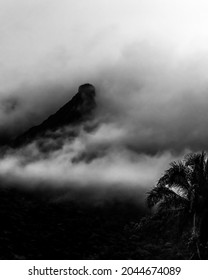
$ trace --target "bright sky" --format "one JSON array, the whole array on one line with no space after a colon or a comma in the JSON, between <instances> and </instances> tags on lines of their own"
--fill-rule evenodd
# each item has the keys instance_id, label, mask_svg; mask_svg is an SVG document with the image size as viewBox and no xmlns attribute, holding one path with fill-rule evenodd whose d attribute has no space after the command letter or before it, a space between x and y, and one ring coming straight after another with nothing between
<instances>
[{"instance_id":1,"label":"bright sky","mask_svg":"<svg viewBox=\"0 0 208 280\"><path fill-rule=\"evenodd\" d=\"M127 45L144 41L154 45L156 43L162 47L170 48L180 55L187 55L192 53L207 52L208 48L208 2L204 0L108 0L29 0L0 0L0 32L1 36L0 53L0 86L2 90L7 90L21 83L28 82L44 75L44 71L48 73L63 67L72 67L76 73L86 65L92 68L99 64L116 59ZM37 68L42 69L40 74L35 72Z\"/></svg>"}]
</instances>

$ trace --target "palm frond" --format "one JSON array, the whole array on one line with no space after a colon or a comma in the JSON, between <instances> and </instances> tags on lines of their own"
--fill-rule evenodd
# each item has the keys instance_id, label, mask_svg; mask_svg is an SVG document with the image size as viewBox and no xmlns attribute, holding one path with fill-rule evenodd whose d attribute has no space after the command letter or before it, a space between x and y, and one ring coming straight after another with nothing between
<instances>
[{"instance_id":1,"label":"palm frond","mask_svg":"<svg viewBox=\"0 0 208 280\"><path fill-rule=\"evenodd\" d=\"M200 153L191 153L187 154L184 158L186 167L187 166L196 166L201 167L202 170L203 168L203 164L206 158L206 153L207 152L203 151Z\"/></svg>"},{"instance_id":2,"label":"palm frond","mask_svg":"<svg viewBox=\"0 0 208 280\"><path fill-rule=\"evenodd\" d=\"M171 163L169 168L165 171L163 176L158 180L157 185L153 189L148 192L147 199L147 204L149 208L151 208L156 205L158 211L166 210L170 211L174 211L177 209L188 209L188 212L192 212L199 208L199 197L203 198L204 204L208 205L208 161L206 152L202 151L204 152L198 153L191 153L184 157L184 160L180 161L175 161Z\"/></svg>"},{"instance_id":3,"label":"palm frond","mask_svg":"<svg viewBox=\"0 0 208 280\"><path fill-rule=\"evenodd\" d=\"M159 203L171 201L171 205L175 205L177 206L179 204L187 203L187 199L178 194L171 189L165 186L159 185L158 185L155 187L147 193L147 199L146 199L148 207L151 208L154 206Z\"/></svg>"},{"instance_id":4,"label":"palm frond","mask_svg":"<svg viewBox=\"0 0 208 280\"><path fill-rule=\"evenodd\" d=\"M207 155L205 151L200 152L202 153L195 153L189 154L185 157L186 161L186 166L190 168L191 168L192 172L191 173L191 177L190 181L191 185L198 189L198 192L202 194L204 194L208 192L208 166Z\"/></svg>"},{"instance_id":5,"label":"palm frond","mask_svg":"<svg viewBox=\"0 0 208 280\"><path fill-rule=\"evenodd\" d=\"M202 178L204 177L205 165L207 158L206 159L206 154L203 150L201 153L195 153L189 154L186 156L185 157L185 164L187 167L191 167L193 171L193 174L197 176L196 177Z\"/></svg>"},{"instance_id":6,"label":"palm frond","mask_svg":"<svg viewBox=\"0 0 208 280\"><path fill-rule=\"evenodd\" d=\"M178 196L177 199L173 199L174 198L170 197L171 196L167 197L162 201L158 204L158 212L162 212L167 211L175 212L184 211L189 209L189 204L188 200L187 200L182 197Z\"/></svg>"},{"instance_id":7,"label":"palm frond","mask_svg":"<svg viewBox=\"0 0 208 280\"><path fill-rule=\"evenodd\" d=\"M190 188L189 181L189 169L185 166L183 162L181 161L175 162L175 161L171 163L170 164L171 167L165 171L164 175L159 179L158 184L158 185L162 186L166 186L171 187L175 185L179 186L184 189L187 190Z\"/></svg>"}]
</instances>

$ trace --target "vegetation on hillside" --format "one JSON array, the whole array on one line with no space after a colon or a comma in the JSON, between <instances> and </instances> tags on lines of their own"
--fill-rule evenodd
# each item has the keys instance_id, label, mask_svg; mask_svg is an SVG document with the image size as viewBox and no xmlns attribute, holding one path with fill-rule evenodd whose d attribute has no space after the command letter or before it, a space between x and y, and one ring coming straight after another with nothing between
<instances>
[{"instance_id":1,"label":"vegetation on hillside","mask_svg":"<svg viewBox=\"0 0 208 280\"><path fill-rule=\"evenodd\" d=\"M183 160L171 163L157 183L147 194L147 204L151 210L146 210L132 202L132 200L124 197L119 200L106 201L102 203L90 203L90 201L82 201L74 199L66 198L67 194L60 190L35 189L30 191L14 186L1 186L0 191L0 210L1 220L0 243L0 259L124 259L208 259L207 243L208 239L208 161L206 152L188 154Z\"/></svg>"}]
</instances>

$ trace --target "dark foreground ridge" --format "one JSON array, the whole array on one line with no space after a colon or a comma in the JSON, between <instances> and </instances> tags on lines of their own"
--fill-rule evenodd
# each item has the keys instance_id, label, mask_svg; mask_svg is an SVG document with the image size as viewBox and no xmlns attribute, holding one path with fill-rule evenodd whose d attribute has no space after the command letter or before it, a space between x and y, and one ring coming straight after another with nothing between
<instances>
[{"instance_id":1,"label":"dark foreground ridge","mask_svg":"<svg viewBox=\"0 0 208 280\"><path fill-rule=\"evenodd\" d=\"M18 137L13 141L12 146L17 147L29 142L33 140L38 137L43 137L48 131L52 131L62 127L68 125L72 126L81 124L82 122L86 121L91 118L96 107L96 100L95 102L96 91L94 86L88 83L80 86L77 94L73 96L73 98L62 107L54 114L50 116L44 121L39 125L33 127Z\"/></svg>"},{"instance_id":2,"label":"dark foreground ridge","mask_svg":"<svg viewBox=\"0 0 208 280\"><path fill-rule=\"evenodd\" d=\"M22 189L14 187L7 188L0 188L0 211L2 218L1 222L0 241L0 259L33 260L49 259L72 260L86 260L135 259L158 259L162 260L167 259L189 259L191 255L186 243L187 237L185 232L179 239L179 226L177 216L167 219L167 212L162 215L150 217L142 218L145 214L143 209L138 205L134 204L130 198L123 196L123 199L118 199L106 201L102 203L93 203L88 193L77 192L78 197L89 198L84 201L79 199L75 200L71 199L66 190L45 190L41 188L31 191L27 189ZM202 255L202 259L207 259L207 255ZM69 197L60 201L60 197Z\"/></svg>"},{"instance_id":3,"label":"dark foreground ridge","mask_svg":"<svg viewBox=\"0 0 208 280\"><path fill-rule=\"evenodd\" d=\"M142 215L142 209L132 203L128 198L122 201L111 201L100 204L87 203L83 201L77 201L69 199L65 200L59 200L60 195L67 196L67 193L60 193L64 190L54 190L54 192L41 189L30 191L14 187L12 188L0 188L0 212L2 216L0 236L0 259L40 259L56 259L117 259L134 258L135 243L129 242L130 235L128 230L128 226L132 221L136 222ZM137 253L136 258L141 256ZM83 196L81 192L78 196Z\"/></svg>"}]
</instances>

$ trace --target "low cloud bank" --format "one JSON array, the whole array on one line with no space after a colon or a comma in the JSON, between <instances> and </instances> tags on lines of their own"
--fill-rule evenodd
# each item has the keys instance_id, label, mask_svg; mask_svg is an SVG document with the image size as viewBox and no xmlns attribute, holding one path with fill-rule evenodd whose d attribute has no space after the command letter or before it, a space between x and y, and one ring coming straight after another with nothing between
<instances>
[{"instance_id":1,"label":"low cloud bank","mask_svg":"<svg viewBox=\"0 0 208 280\"><path fill-rule=\"evenodd\" d=\"M122 140L126 138L125 131L113 125L105 123L90 133L81 128L78 138L71 140L64 138L64 134L68 133L67 128L56 132L56 138L51 138L39 139L21 148L14 150L9 150L0 161L0 177L2 182L7 185L16 184L31 189L38 187L46 187L63 189L67 188L76 190L92 192L95 199L101 198L105 199L112 196L117 197L121 191L123 196L130 194L138 194L133 200L141 202L144 198L146 192L156 181L173 157L169 152L152 156L144 154L138 154L128 148ZM54 148L57 138L58 133L64 141L60 146ZM42 149L41 140L49 149ZM108 137L106 134L108 130Z\"/></svg>"},{"instance_id":2,"label":"low cloud bank","mask_svg":"<svg viewBox=\"0 0 208 280\"><path fill-rule=\"evenodd\" d=\"M88 131L83 128L79 129L78 137L72 141L67 138L69 127L50 135L45 139L40 139L20 149L8 151L0 161L0 171L1 179L5 181L18 181L27 186L46 184L56 187L67 186L73 186L81 188L93 188L98 195L101 190L117 188L129 190L136 190L143 197L146 192L159 178L170 162L181 158L188 151L208 150L208 134L207 126L208 118L208 84L207 79L208 61L204 56L180 57L173 51L154 47L144 42L143 44L134 44L124 48L120 55L108 65L102 63L85 75L86 81L94 84L97 90L97 108L95 120L96 125L94 131ZM1 112L0 133L3 138L17 135L26 128L39 123L56 110L74 95L83 78L82 73L77 74L70 87L68 82L64 82L64 78L69 68L63 69L64 76L51 83L46 86L46 82L25 87L21 92L18 88L15 94L8 97L0 96Z\"/></svg>"}]
</instances>

